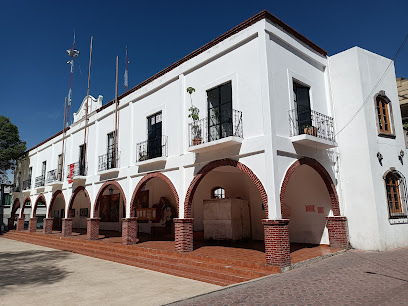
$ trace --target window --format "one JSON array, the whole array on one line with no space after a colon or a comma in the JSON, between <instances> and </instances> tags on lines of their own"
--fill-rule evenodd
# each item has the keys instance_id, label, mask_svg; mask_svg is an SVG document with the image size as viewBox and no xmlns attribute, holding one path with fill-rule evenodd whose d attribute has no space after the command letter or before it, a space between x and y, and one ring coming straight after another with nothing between
<instances>
[{"instance_id":1,"label":"window","mask_svg":"<svg viewBox=\"0 0 408 306\"><path fill-rule=\"evenodd\" d=\"M57 175L57 179L58 181L62 181L62 162L63 162L62 158L62 154L61 154L59 155L58 156L58 162Z\"/></svg>"},{"instance_id":2,"label":"window","mask_svg":"<svg viewBox=\"0 0 408 306\"><path fill-rule=\"evenodd\" d=\"M209 141L212 141L231 136L233 136L232 102L232 88L231 82L227 83L207 91L208 117L208 131Z\"/></svg>"},{"instance_id":3,"label":"window","mask_svg":"<svg viewBox=\"0 0 408 306\"><path fill-rule=\"evenodd\" d=\"M405 198L406 200L405 193L406 193L405 186L405 178L396 171L391 171L385 176L386 186L387 198L389 213L390 218L406 218L407 216Z\"/></svg>"},{"instance_id":4,"label":"window","mask_svg":"<svg viewBox=\"0 0 408 306\"><path fill-rule=\"evenodd\" d=\"M115 162L115 143L114 132L110 132L112 133L107 134L107 169L111 169L116 167Z\"/></svg>"},{"instance_id":5,"label":"window","mask_svg":"<svg viewBox=\"0 0 408 306\"><path fill-rule=\"evenodd\" d=\"M312 120L310 102L310 88L306 86L300 84L294 81L293 84L294 99L295 107L297 115L297 123L299 131L299 135L308 133L310 127L312 127Z\"/></svg>"},{"instance_id":6,"label":"window","mask_svg":"<svg viewBox=\"0 0 408 306\"><path fill-rule=\"evenodd\" d=\"M159 112L147 118L148 124L148 131L147 154L147 158L145 159L150 159L162 156L162 112Z\"/></svg>"},{"instance_id":7,"label":"window","mask_svg":"<svg viewBox=\"0 0 408 306\"><path fill-rule=\"evenodd\" d=\"M211 198L212 197L214 199L222 199L226 198L225 192L225 188L224 190L223 188L218 186L219 187L214 187L212 190Z\"/></svg>"},{"instance_id":8,"label":"window","mask_svg":"<svg viewBox=\"0 0 408 306\"><path fill-rule=\"evenodd\" d=\"M383 95L378 95L375 100L376 100L377 121L380 134L392 134L390 115L391 111L391 105L389 99L387 98Z\"/></svg>"}]
</instances>

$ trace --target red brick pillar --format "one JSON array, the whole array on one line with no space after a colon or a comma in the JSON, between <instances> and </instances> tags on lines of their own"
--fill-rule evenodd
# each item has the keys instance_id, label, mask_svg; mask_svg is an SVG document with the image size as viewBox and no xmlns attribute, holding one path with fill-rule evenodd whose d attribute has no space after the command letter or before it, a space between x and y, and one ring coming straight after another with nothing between
<instances>
[{"instance_id":1,"label":"red brick pillar","mask_svg":"<svg viewBox=\"0 0 408 306\"><path fill-rule=\"evenodd\" d=\"M268 219L264 219L262 222L264 226L265 251L266 257L266 263L269 265L276 266L281 268L281 270L291 266L290 247L288 224L289 224L289 219L272 220Z\"/></svg>"},{"instance_id":2,"label":"red brick pillar","mask_svg":"<svg viewBox=\"0 0 408 306\"><path fill-rule=\"evenodd\" d=\"M175 225L175 245L176 251L181 252L189 252L193 251L193 218L185 218L183 219L174 219Z\"/></svg>"},{"instance_id":3,"label":"red brick pillar","mask_svg":"<svg viewBox=\"0 0 408 306\"><path fill-rule=\"evenodd\" d=\"M137 235L138 228L137 227L137 218L123 218L122 221L122 244L127 245L135 244L138 240Z\"/></svg>"},{"instance_id":4,"label":"red brick pillar","mask_svg":"<svg viewBox=\"0 0 408 306\"><path fill-rule=\"evenodd\" d=\"M16 231L24 231L24 226L25 218L18 218L17 221Z\"/></svg>"},{"instance_id":5,"label":"red brick pillar","mask_svg":"<svg viewBox=\"0 0 408 306\"><path fill-rule=\"evenodd\" d=\"M53 218L45 218L43 222L44 222L43 225L43 233L46 234L52 234L53 224Z\"/></svg>"},{"instance_id":6,"label":"red brick pillar","mask_svg":"<svg viewBox=\"0 0 408 306\"><path fill-rule=\"evenodd\" d=\"M330 216L332 217L327 217L327 225L329 236L330 246L334 248L344 249L348 248L348 244L347 223L347 218L343 216Z\"/></svg>"},{"instance_id":7,"label":"red brick pillar","mask_svg":"<svg viewBox=\"0 0 408 306\"><path fill-rule=\"evenodd\" d=\"M72 225L73 219L71 218L63 218L62 221L62 236L64 237L71 236L72 234Z\"/></svg>"},{"instance_id":8,"label":"red brick pillar","mask_svg":"<svg viewBox=\"0 0 408 306\"><path fill-rule=\"evenodd\" d=\"M97 240L99 237L99 224L100 218L88 218L87 221L87 239L90 240Z\"/></svg>"},{"instance_id":9,"label":"red brick pillar","mask_svg":"<svg viewBox=\"0 0 408 306\"><path fill-rule=\"evenodd\" d=\"M29 221L29 225L28 230L31 234L32 233L36 232L37 226L37 219L35 216L34 218L30 218Z\"/></svg>"}]
</instances>

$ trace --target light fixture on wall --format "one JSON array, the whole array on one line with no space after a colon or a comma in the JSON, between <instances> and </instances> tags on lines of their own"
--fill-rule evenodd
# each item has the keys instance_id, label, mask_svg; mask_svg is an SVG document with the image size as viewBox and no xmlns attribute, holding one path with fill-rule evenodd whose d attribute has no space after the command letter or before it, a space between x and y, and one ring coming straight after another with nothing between
<instances>
[{"instance_id":1,"label":"light fixture on wall","mask_svg":"<svg viewBox=\"0 0 408 306\"><path fill-rule=\"evenodd\" d=\"M405 154L405 153L402 149L399 154L398 158L400 161L402 165L403 163L403 158Z\"/></svg>"},{"instance_id":2,"label":"light fixture on wall","mask_svg":"<svg viewBox=\"0 0 408 306\"><path fill-rule=\"evenodd\" d=\"M109 188L109 194L112 195L113 193L113 188L111 188L113 187Z\"/></svg>"},{"instance_id":3,"label":"light fixture on wall","mask_svg":"<svg viewBox=\"0 0 408 306\"><path fill-rule=\"evenodd\" d=\"M380 164L382 165L383 156L382 155L379 151L377 154L377 158L378 158Z\"/></svg>"}]
</instances>

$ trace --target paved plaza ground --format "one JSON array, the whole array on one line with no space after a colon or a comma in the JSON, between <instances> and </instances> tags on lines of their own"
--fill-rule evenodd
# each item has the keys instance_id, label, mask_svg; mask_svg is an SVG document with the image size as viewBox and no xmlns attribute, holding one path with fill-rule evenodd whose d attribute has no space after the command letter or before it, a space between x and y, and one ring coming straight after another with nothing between
<instances>
[{"instance_id":1,"label":"paved plaza ground","mask_svg":"<svg viewBox=\"0 0 408 306\"><path fill-rule=\"evenodd\" d=\"M0 238L0 305L118 305L122 304L135 305L159 305L211 291L222 287L206 283L107 261L99 259L2 238Z\"/></svg>"},{"instance_id":2,"label":"paved plaza ground","mask_svg":"<svg viewBox=\"0 0 408 306\"><path fill-rule=\"evenodd\" d=\"M174 303L178 305L408 305L408 247L394 250L383 252L368 252L353 250L304 266L282 274L277 274L253 281L232 286L223 290L210 293L180 302Z\"/></svg>"}]
</instances>

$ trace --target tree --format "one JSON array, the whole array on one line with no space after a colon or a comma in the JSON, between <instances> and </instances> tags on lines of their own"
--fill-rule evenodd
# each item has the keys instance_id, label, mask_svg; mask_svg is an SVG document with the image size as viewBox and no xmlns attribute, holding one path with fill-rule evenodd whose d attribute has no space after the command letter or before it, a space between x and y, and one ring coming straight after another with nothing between
<instances>
[{"instance_id":1,"label":"tree","mask_svg":"<svg viewBox=\"0 0 408 306\"><path fill-rule=\"evenodd\" d=\"M4 183L8 181L7 171L10 170L14 171L15 167L15 162L26 150L26 142L20 140L19 134L18 127L11 123L10 119L4 116L0 116L0 182Z\"/></svg>"}]
</instances>

